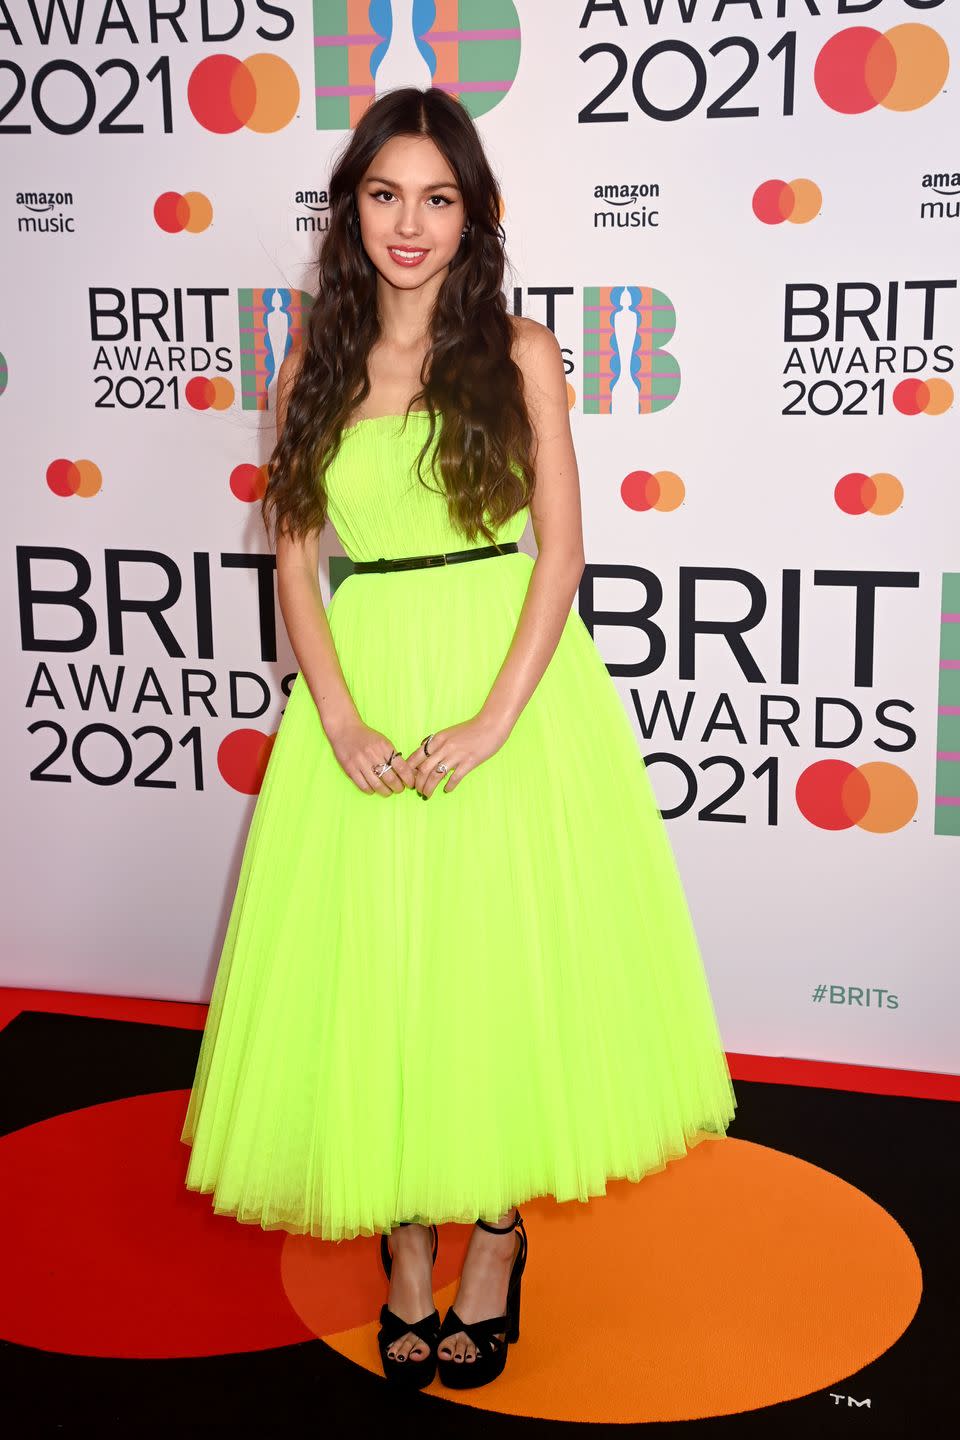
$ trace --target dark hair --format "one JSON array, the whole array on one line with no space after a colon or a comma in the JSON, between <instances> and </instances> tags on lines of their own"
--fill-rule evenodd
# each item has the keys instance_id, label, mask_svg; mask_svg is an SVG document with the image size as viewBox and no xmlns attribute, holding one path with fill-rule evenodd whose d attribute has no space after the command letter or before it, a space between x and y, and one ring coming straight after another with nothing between
<instances>
[{"instance_id":1,"label":"dark hair","mask_svg":"<svg viewBox=\"0 0 960 1440\"><path fill-rule=\"evenodd\" d=\"M319 251L315 297L307 321L299 369L289 389L284 427L267 464L268 484L262 504L263 522L296 537L324 528L327 517L326 469L336 452L348 417L371 391L366 359L381 330L377 302L377 272L361 245L355 192L376 153L395 135L429 136L451 165L464 199L467 230L437 296L429 327L429 345L421 373L422 386L408 408L426 408L430 415L427 438L417 457L418 479L441 416L442 422L436 458L452 524L472 541L480 534L494 544L496 529L530 502L535 484L531 453L535 436L523 395L523 376L511 353L513 331L503 292L505 234L500 223L499 189L471 117L460 103L437 88L402 87L378 97L363 114L329 179L330 222Z\"/></svg>"}]
</instances>

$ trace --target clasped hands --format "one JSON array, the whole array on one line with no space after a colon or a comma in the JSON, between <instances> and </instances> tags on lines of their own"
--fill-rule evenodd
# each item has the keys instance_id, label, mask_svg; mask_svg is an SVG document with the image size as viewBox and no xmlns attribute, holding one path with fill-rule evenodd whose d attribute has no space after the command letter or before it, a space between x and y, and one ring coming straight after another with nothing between
<instances>
[{"instance_id":1,"label":"clasped hands","mask_svg":"<svg viewBox=\"0 0 960 1440\"><path fill-rule=\"evenodd\" d=\"M508 736L510 727L479 712L466 721L434 731L429 741L430 753L424 753L423 742L406 757L395 753L390 767L379 776L374 771L387 760L396 747L386 735L368 726L358 717L327 735L341 768L362 791L386 796L414 788L426 800L440 782L445 780L444 791L450 793L468 773L499 750ZM447 767L443 775L435 768L441 763Z\"/></svg>"}]
</instances>

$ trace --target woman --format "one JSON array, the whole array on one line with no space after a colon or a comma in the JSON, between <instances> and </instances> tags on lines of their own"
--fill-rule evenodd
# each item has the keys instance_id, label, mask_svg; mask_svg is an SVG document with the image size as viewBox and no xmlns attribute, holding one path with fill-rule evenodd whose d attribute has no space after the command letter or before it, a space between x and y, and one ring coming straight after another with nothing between
<instances>
[{"instance_id":1,"label":"woman","mask_svg":"<svg viewBox=\"0 0 960 1440\"><path fill-rule=\"evenodd\" d=\"M263 516L275 525L280 607L299 666L252 820L182 1135L193 1147L186 1183L240 1220L334 1240L378 1232L390 1287L379 1336L384 1373L409 1384L479 1385L497 1376L516 1337L527 1240L518 1204L539 1194L585 1201L614 1177L639 1180L705 1137L722 1138L736 1106L699 951L669 842L623 705L573 603L584 565L578 478L562 353L549 329L506 314L498 187L466 110L440 91L403 88L379 97L359 122L330 178L330 216L305 343L279 370L278 428ZM438 1224L475 1221L456 1300L441 1325L430 1290ZM319 535L329 518L355 568L324 607L318 581ZM529 515L538 547L536 561L517 549Z\"/></svg>"}]
</instances>

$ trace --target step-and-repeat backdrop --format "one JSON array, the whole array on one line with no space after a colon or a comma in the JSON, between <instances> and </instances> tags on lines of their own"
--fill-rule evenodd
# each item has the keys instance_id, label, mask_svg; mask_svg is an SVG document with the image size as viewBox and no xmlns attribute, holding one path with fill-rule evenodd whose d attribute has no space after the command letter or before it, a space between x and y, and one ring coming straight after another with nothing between
<instances>
[{"instance_id":1,"label":"step-and-repeat backdrop","mask_svg":"<svg viewBox=\"0 0 960 1440\"><path fill-rule=\"evenodd\" d=\"M579 604L634 725L685 881L728 1050L958 1071L956 890L960 852L960 536L956 356L960 332L960 114L955 77L960 40L956 0L229 0L39 0L0 4L1 421L8 513L3 550L5 868L2 983L190 999L207 999L258 784L296 667L277 608L274 561L259 519L280 360L302 332L332 159L374 95L400 84L442 86L475 116L502 187L510 306L552 327L564 352L582 485L587 565ZM348 564L332 531L323 536L321 580L328 599Z\"/></svg>"}]
</instances>

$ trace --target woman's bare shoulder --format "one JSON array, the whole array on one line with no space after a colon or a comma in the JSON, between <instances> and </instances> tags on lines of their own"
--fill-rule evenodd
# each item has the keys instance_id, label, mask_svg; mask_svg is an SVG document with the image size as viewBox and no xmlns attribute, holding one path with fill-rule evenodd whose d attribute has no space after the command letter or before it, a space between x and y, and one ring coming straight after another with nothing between
<instances>
[{"instance_id":1,"label":"woman's bare shoulder","mask_svg":"<svg viewBox=\"0 0 960 1440\"><path fill-rule=\"evenodd\" d=\"M508 315L513 332L512 349L513 357L519 364L521 356L539 344L550 343L542 337L552 338L552 333L549 328L529 317L518 315Z\"/></svg>"},{"instance_id":2,"label":"woman's bare shoulder","mask_svg":"<svg viewBox=\"0 0 960 1440\"><path fill-rule=\"evenodd\" d=\"M559 386L565 390L565 379L562 353L556 337L549 327L528 317L511 316L513 331L512 357L522 373L529 400L534 393L558 391Z\"/></svg>"}]
</instances>

